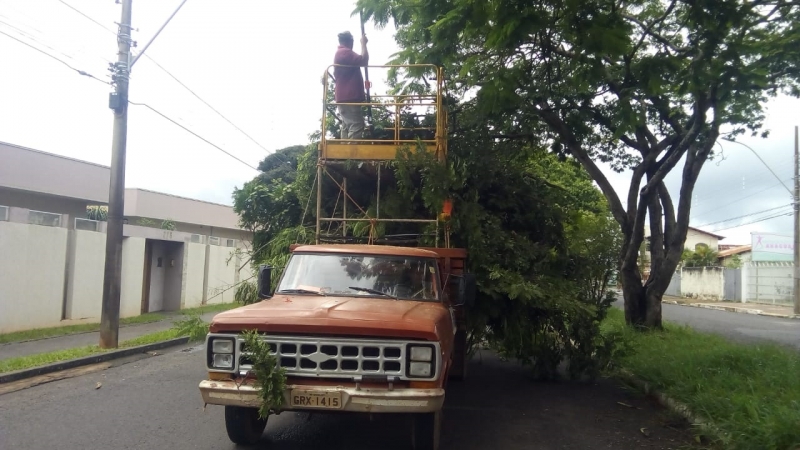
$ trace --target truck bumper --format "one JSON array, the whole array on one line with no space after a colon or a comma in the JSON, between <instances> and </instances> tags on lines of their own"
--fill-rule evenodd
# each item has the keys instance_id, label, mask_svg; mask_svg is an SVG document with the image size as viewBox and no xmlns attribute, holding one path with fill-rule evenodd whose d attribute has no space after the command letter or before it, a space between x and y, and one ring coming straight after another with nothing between
<instances>
[{"instance_id":1,"label":"truck bumper","mask_svg":"<svg viewBox=\"0 0 800 450\"><path fill-rule=\"evenodd\" d=\"M439 411L443 405L445 393L444 389L363 389L343 387L315 387L304 385L287 385L284 394L284 405L280 411L302 410L307 411L336 411L382 413L422 413ZM238 385L232 381L222 381L204 380L198 385L205 404L225 405L258 408L261 404L257 388L249 384ZM340 399L340 405L334 408L293 406L291 396L301 396L307 393L318 395L333 395Z\"/></svg>"}]
</instances>

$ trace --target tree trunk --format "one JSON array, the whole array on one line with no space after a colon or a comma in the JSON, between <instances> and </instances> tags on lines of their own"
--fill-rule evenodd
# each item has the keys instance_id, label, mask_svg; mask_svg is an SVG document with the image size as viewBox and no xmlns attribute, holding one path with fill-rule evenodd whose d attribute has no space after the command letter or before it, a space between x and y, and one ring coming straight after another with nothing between
<instances>
[{"instance_id":1,"label":"tree trunk","mask_svg":"<svg viewBox=\"0 0 800 450\"><path fill-rule=\"evenodd\" d=\"M663 292L659 292L651 286L643 286L641 277L637 269L632 270L624 268L621 272L622 279L625 317L627 324L638 328L655 329L662 329L661 304Z\"/></svg>"}]
</instances>

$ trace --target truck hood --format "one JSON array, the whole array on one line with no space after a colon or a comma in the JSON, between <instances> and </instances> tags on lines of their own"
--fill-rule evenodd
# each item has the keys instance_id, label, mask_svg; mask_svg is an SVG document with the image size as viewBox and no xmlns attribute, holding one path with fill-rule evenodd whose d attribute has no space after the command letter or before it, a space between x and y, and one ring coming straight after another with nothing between
<instances>
[{"instance_id":1,"label":"truck hood","mask_svg":"<svg viewBox=\"0 0 800 450\"><path fill-rule=\"evenodd\" d=\"M236 332L246 329L257 329L262 332L313 335L330 335L345 336L349 335L440 340L451 319L449 311L442 303L387 299L370 297L360 298L349 297L278 295L273 298L218 314L213 319L210 326L210 332Z\"/></svg>"}]
</instances>

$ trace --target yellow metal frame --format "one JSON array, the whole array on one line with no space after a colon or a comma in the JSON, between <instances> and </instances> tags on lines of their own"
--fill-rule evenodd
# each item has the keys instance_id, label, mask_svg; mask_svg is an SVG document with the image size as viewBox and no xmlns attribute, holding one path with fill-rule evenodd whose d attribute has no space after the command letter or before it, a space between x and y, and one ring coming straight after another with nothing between
<instances>
[{"instance_id":1,"label":"yellow metal frame","mask_svg":"<svg viewBox=\"0 0 800 450\"><path fill-rule=\"evenodd\" d=\"M431 68L436 74L436 94L407 94L371 96L371 99L391 99L391 102L336 103L327 101L327 94L330 81L330 69L338 66L343 67L347 66L333 64L328 67L323 76L323 102L321 128L321 140L319 146L320 160L365 160L378 161L395 159L398 149L405 145L416 147L417 140L400 140L400 132L411 130L430 130L430 127L404 128L400 127L400 111L403 106L433 106L436 119L436 125L434 139L421 141L424 151L436 154L438 160L444 161L447 153L447 111L443 106L444 76L442 68L429 64L395 65L386 65L366 66L370 68ZM330 112L327 107L339 105L382 106L380 107L394 106L394 137L390 139L336 139L327 137L326 120Z\"/></svg>"},{"instance_id":2,"label":"yellow metal frame","mask_svg":"<svg viewBox=\"0 0 800 450\"><path fill-rule=\"evenodd\" d=\"M447 154L447 129L448 121L446 109L443 105L444 79L443 69L432 64L366 66L370 68L411 68L418 67L431 68L436 74L436 94L425 94L372 95L371 99L391 99L388 102L340 103L326 101L330 78L330 69L339 65L329 65L323 77L323 106L317 170L317 199L316 242L320 243L322 223L341 222L342 234L346 234L347 222L370 222L372 231L377 223L386 222L430 223L436 225L436 247L439 247L439 219L380 218L380 166L382 162L394 160L401 147L408 146L417 151L421 146L424 151L435 154L438 162L444 162ZM321 218L322 190L322 183L325 176L331 177L326 168L327 164L341 163L347 160L375 161L378 165L376 217L369 217L366 212L351 199L347 192L347 178L343 179L341 184L334 180L343 196L343 213L341 217ZM329 112L328 107L338 105L385 106L395 106L395 114L394 136L390 139L335 139L327 137L326 122ZM400 126L400 112L402 106L433 106L436 119L434 140L400 140L401 131L416 130L431 130L431 127L404 128ZM352 217L347 214L348 200L361 210L363 217ZM369 241L373 240L371 230Z\"/></svg>"}]
</instances>

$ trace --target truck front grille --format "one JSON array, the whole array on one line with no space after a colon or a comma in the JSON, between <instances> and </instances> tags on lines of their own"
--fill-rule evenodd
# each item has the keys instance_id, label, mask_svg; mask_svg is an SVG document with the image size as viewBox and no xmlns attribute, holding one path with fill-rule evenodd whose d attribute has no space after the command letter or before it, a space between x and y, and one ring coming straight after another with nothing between
<instances>
[{"instance_id":1,"label":"truck front grille","mask_svg":"<svg viewBox=\"0 0 800 450\"><path fill-rule=\"evenodd\" d=\"M405 378L407 341L349 339L343 338L321 338L264 336L265 341L269 343L272 352L278 359L280 366L286 370L287 375L296 376L335 378L350 378L368 375L382 375ZM252 362L241 338L237 342L239 359L238 368L241 373L252 369Z\"/></svg>"}]
</instances>

